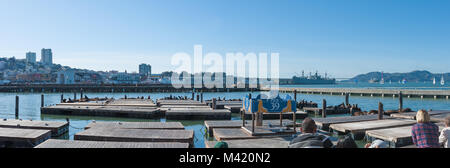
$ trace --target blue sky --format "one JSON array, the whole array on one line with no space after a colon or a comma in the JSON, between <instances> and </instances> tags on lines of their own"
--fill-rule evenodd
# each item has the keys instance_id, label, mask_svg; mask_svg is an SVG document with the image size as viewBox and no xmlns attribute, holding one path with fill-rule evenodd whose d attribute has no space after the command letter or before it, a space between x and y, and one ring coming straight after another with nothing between
<instances>
[{"instance_id":1,"label":"blue sky","mask_svg":"<svg viewBox=\"0 0 450 168\"><path fill-rule=\"evenodd\" d=\"M277 1L259 0L240 1L236 0L162 0L158 1L150 0L0 0L0 57L9 57L24 58L27 51L36 51L40 59L40 48L52 48L55 63L80 68L99 70L120 70L137 71L139 63L145 62L151 64L155 73L175 69L170 64L170 57L177 52L193 53L193 45L201 44L205 53L216 52L223 54L230 52L280 52L280 76L287 77L301 73L301 70L326 72L334 77L343 78L352 77L357 74L374 71L397 72L408 72L414 70L427 70L438 73L450 71L450 9L450 1L446 0L311 0L281 0Z\"/></svg>"}]
</instances>

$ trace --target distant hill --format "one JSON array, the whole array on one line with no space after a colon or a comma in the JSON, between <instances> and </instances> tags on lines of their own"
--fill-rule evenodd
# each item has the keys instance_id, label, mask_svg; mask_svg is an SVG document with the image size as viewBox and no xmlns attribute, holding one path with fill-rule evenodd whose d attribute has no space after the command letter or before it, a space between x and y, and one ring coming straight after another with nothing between
<instances>
[{"instance_id":1,"label":"distant hill","mask_svg":"<svg viewBox=\"0 0 450 168\"><path fill-rule=\"evenodd\" d=\"M390 82L388 81L396 82L400 81L404 79L409 82L431 82L435 77L436 79L436 83L440 83L442 75L444 75L444 79L446 82L450 80L450 73L440 74L434 74L428 71L412 71L414 72L402 73L383 73L383 77L385 82ZM370 73L358 75L346 81L347 82L352 82L356 81L361 82L369 82L369 80L373 79L377 80L381 80L382 72L370 72Z\"/></svg>"}]
</instances>

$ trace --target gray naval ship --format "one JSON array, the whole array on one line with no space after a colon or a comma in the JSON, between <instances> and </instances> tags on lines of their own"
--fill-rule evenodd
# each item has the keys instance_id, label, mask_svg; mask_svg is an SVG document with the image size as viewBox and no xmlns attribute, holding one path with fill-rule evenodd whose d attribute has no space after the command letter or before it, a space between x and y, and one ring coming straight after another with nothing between
<instances>
[{"instance_id":1,"label":"gray naval ship","mask_svg":"<svg viewBox=\"0 0 450 168\"><path fill-rule=\"evenodd\" d=\"M327 74L325 74L325 77L320 76L316 70L316 74L312 75L306 76L304 75L304 71L302 71L302 76L299 77L295 76L294 75L292 79L280 79L280 85L305 85L324 84L336 84L336 79L327 77Z\"/></svg>"}]
</instances>

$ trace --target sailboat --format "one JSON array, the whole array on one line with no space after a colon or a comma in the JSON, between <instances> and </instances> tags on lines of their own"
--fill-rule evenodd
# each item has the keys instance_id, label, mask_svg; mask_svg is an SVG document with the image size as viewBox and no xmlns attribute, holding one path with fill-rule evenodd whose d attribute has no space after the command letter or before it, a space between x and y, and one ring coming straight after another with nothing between
<instances>
[{"instance_id":1,"label":"sailboat","mask_svg":"<svg viewBox=\"0 0 450 168\"><path fill-rule=\"evenodd\" d=\"M402 82L402 84L406 84L406 79L403 79Z\"/></svg>"},{"instance_id":2,"label":"sailboat","mask_svg":"<svg viewBox=\"0 0 450 168\"><path fill-rule=\"evenodd\" d=\"M386 84L385 83L383 75L383 71L381 74L381 79L380 84L382 85Z\"/></svg>"},{"instance_id":3,"label":"sailboat","mask_svg":"<svg viewBox=\"0 0 450 168\"><path fill-rule=\"evenodd\" d=\"M446 84L445 83L444 76L442 74L441 80L441 84L442 86Z\"/></svg>"},{"instance_id":4,"label":"sailboat","mask_svg":"<svg viewBox=\"0 0 450 168\"><path fill-rule=\"evenodd\" d=\"M434 76L433 81L433 85L436 85L436 78Z\"/></svg>"}]
</instances>

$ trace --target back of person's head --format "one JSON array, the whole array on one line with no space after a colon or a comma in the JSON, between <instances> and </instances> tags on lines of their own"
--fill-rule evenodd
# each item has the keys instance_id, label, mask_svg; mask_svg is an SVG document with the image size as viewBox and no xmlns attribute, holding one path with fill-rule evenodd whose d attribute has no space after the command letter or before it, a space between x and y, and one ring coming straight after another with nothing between
<instances>
[{"instance_id":1,"label":"back of person's head","mask_svg":"<svg viewBox=\"0 0 450 168\"><path fill-rule=\"evenodd\" d=\"M388 146L386 142L382 140L376 139L378 140L373 141L369 147L367 148L387 148Z\"/></svg>"},{"instance_id":2,"label":"back of person's head","mask_svg":"<svg viewBox=\"0 0 450 168\"><path fill-rule=\"evenodd\" d=\"M302 128L301 128L303 133L315 133L316 131L317 126L316 126L315 122L312 118L308 117L304 119L302 123Z\"/></svg>"},{"instance_id":3,"label":"back of person's head","mask_svg":"<svg viewBox=\"0 0 450 168\"><path fill-rule=\"evenodd\" d=\"M446 117L445 120L445 124L448 128L450 125L450 115Z\"/></svg>"},{"instance_id":4,"label":"back of person's head","mask_svg":"<svg viewBox=\"0 0 450 168\"><path fill-rule=\"evenodd\" d=\"M337 143L336 148L358 148L356 143L355 142L352 137L348 136L343 137L345 138L340 138L338 142Z\"/></svg>"},{"instance_id":5,"label":"back of person's head","mask_svg":"<svg viewBox=\"0 0 450 168\"><path fill-rule=\"evenodd\" d=\"M425 110L419 110L416 115L417 124L418 123L426 123L430 122L430 117L427 111Z\"/></svg>"}]
</instances>

